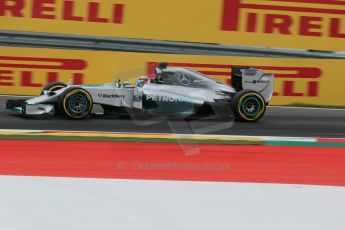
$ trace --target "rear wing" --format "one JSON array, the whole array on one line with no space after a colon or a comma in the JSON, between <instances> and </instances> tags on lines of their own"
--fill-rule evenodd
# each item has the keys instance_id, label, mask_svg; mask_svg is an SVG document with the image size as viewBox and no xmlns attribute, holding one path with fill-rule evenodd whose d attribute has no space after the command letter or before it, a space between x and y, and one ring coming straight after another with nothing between
<instances>
[{"instance_id":1,"label":"rear wing","mask_svg":"<svg viewBox=\"0 0 345 230\"><path fill-rule=\"evenodd\" d=\"M232 67L231 72L232 82L232 86L238 91L242 90L247 89L253 90L259 92L265 98L266 102L270 100L273 94L274 78L274 74L270 73L268 74L264 73L262 69L257 69L253 67L243 66L238 66L236 67Z\"/></svg>"}]
</instances>

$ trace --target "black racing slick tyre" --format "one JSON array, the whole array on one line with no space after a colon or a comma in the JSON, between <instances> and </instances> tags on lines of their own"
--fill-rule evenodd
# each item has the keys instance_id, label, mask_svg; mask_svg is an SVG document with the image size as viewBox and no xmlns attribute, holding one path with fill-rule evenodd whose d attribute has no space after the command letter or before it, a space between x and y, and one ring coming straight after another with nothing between
<instances>
[{"instance_id":1,"label":"black racing slick tyre","mask_svg":"<svg viewBox=\"0 0 345 230\"><path fill-rule=\"evenodd\" d=\"M63 113L67 118L72 119L82 119L87 117L90 113L92 109L93 105L93 101L91 95L85 90L81 88L76 87L72 87L67 89L66 89L59 98L58 104L58 108L59 112Z\"/></svg>"},{"instance_id":2,"label":"black racing slick tyre","mask_svg":"<svg viewBox=\"0 0 345 230\"><path fill-rule=\"evenodd\" d=\"M42 89L41 94L42 96L44 93L44 91L55 91L66 87L68 86L64 83L60 82L53 82L49 83Z\"/></svg>"},{"instance_id":3,"label":"black racing slick tyre","mask_svg":"<svg viewBox=\"0 0 345 230\"><path fill-rule=\"evenodd\" d=\"M265 100L261 94L257 92L250 90L242 90L235 94L235 95L232 102L232 108L237 120L248 122L255 122L262 118L262 117L265 113L266 109L266 104Z\"/></svg>"}]
</instances>

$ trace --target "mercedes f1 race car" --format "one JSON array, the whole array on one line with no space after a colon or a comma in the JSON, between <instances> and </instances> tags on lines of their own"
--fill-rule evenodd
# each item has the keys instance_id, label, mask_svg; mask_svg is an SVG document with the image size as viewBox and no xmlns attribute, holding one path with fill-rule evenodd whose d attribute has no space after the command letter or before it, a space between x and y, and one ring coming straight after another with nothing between
<instances>
[{"instance_id":1,"label":"mercedes f1 race car","mask_svg":"<svg viewBox=\"0 0 345 230\"><path fill-rule=\"evenodd\" d=\"M159 63L155 69L155 77L139 77L134 85L118 80L114 82L96 86L90 85L74 85L71 81L67 84L56 82L50 83L43 88L40 96L25 100L15 99L7 99L6 108L27 115L54 114L62 114L71 119L83 119L93 113L93 105L100 105L104 114L128 112L155 115L176 115L185 117L202 116L225 116L234 115L237 120L252 122L257 121L264 115L267 105L273 94L274 74L266 74L260 69L249 67L232 67L231 86L189 69L168 67L168 63Z\"/></svg>"}]
</instances>

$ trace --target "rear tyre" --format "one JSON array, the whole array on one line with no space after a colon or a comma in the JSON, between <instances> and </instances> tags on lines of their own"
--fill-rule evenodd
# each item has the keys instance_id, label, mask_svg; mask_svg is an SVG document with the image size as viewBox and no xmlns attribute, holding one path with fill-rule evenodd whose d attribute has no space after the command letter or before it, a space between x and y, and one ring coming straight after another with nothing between
<instances>
[{"instance_id":1,"label":"rear tyre","mask_svg":"<svg viewBox=\"0 0 345 230\"><path fill-rule=\"evenodd\" d=\"M262 117L265 113L266 109L266 104L265 100L262 96L262 95L257 92L250 90L243 90L235 94L235 95L232 102L232 108L234 112L237 119L241 121L250 122L255 122L262 118Z\"/></svg>"},{"instance_id":2,"label":"rear tyre","mask_svg":"<svg viewBox=\"0 0 345 230\"><path fill-rule=\"evenodd\" d=\"M93 103L91 95L85 90L81 88L76 87L72 87L65 90L59 98L58 105L59 111L63 113L67 118L72 119L82 119L87 117L90 113L92 109L93 105Z\"/></svg>"},{"instance_id":3,"label":"rear tyre","mask_svg":"<svg viewBox=\"0 0 345 230\"><path fill-rule=\"evenodd\" d=\"M60 82L53 82L49 83L42 89L41 94L42 96L44 93L44 91L55 91L66 87L68 86L64 83Z\"/></svg>"}]
</instances>

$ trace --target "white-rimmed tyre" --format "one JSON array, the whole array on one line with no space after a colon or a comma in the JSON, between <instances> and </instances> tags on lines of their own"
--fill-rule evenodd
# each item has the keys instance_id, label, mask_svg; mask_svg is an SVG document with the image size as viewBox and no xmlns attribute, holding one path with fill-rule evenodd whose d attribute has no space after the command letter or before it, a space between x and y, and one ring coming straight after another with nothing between
<instances>
[{"instance_id":1,"label":"white-rimmed tyre","mask_svg":"<svg viewBox=\"0 0 345 230\"><path fill-rule=\"evenodd\" d=\"M257 92L250 90L242 90L235 94L235 95L232 101L232 106L233 112L234 112L237 119L241 121L252 122L258 121L265 114L266 108L266 104L265 100L261 94Z\"/></svg>"},{"instance_id":2,"label":"white-rimmed tyre","mask_svg":"<svg viewBox=\"0 0 345 230\"><path fill-rule=\"evenodd\" d=\"M68 86L64 83L60 82L50 82L52 83L47 83L49 84L45 85L41 92L41 95L45 94L44 93L44 91L56 91L63 88L67 87Z\"/></svg>"},{"instance_id":3,"label":"white-rimmed tyre","mask_svg":"<svg viewBox=\"0 0 345 230\"><path fill-rule=\"evenodd\" d=\"M93 101L91 95L85 90L81 88L77 87L73 87L66 89L59 98L58 105L59 111L63 113L67 118L74 119L82 119L87 117L90 113L92 109L93 105Z\"/></svg>"}]
</instances>

